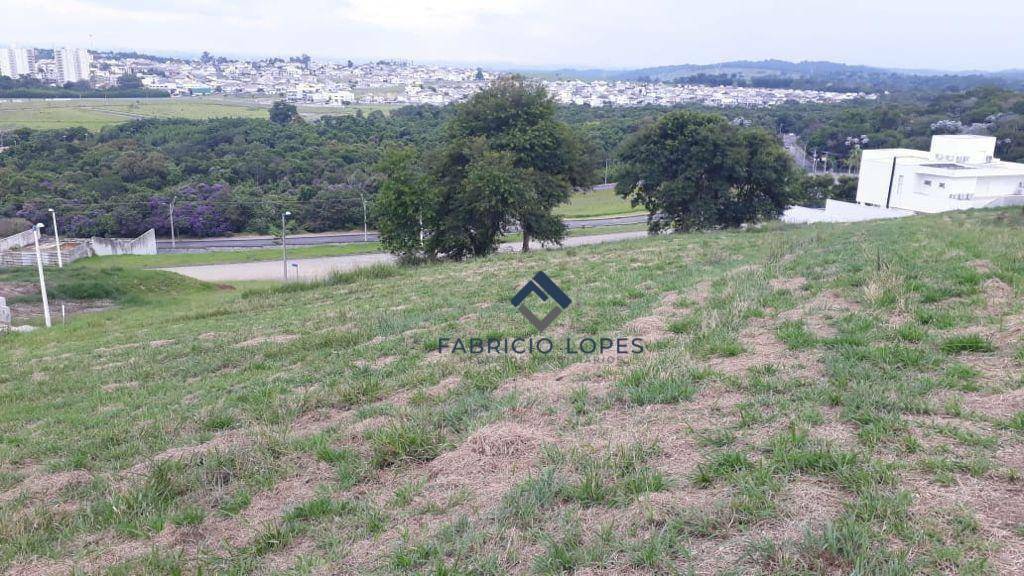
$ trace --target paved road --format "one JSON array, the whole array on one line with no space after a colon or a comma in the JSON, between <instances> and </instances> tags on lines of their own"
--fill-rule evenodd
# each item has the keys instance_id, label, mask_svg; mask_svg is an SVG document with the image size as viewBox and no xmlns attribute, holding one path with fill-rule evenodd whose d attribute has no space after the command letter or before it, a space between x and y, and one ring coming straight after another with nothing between
<instances>
[{"instance_id":1,"label":"paved road","mask_svg":"<svg viewBox=\"0 0 1024 576\"><path fill-rule=\"evenodd\" d=\"M255 236L240 238L218 238L187 240L177 240L174 250L184 251L189 250L202 250L264 248L280 246L279 238L272 236ZM305 246L364 242L363 232L346 232L325 234L288 236L287 242L289 246ZM564 221L570 229L590 228L642 223L646 223L646 214L626 216L585 219L568 219ZM157 240L157 247L160 252L172 252L172 246L170 240ZM377 232L371 230L366 236L366 241L378 241Z\"/></svg>"},{"instance_id":2,"label":"paved road","mask_svg":"<svg viewBox=\"0 0 1024 576\"><path fill-rule=\"evenodd\" d=\"M161 269L174 272L204 281L213 282L264 280L280 280L282 276L282 264L279 260L249 263L208 265L165 268ZM355 255L289 260L289 277L294 274L295 268L291 267L292 263L298 263L298 278L305 281L323 278L335 272L343 272L376 264L393 262L394 258L390 254L378 253ZM562 245L567 247L627 240L646 236L646 232L622 232L618 233L567 238ZM521 243L504 243L500 248L503 253L521 250ZM541 249L540 244L530 244L533 249Z\"/></svg>"}]
</instances>

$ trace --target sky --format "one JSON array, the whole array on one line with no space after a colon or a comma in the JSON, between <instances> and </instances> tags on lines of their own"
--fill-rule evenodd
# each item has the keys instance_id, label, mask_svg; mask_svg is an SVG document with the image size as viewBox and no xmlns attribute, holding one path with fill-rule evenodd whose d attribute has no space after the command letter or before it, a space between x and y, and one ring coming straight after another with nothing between
<instances>
[{"instance_id":1,"label":"sky","mask_svg":"<svg viewBox=\"0 0 1024 576\"><path fill-rule=\"evenodd\" d=\"M622 69L689 63L704 64L740 59L822 60L896 68L950 70L995 70L1024 67L1024 3L1019 0L991 0L979 6L959 0L847 0L843 1L775 0L620 0L284 0L0 0L0 46L11 44L40 47L73 46L167 54L197 54L203 51L234 57L290 56L305 53L316 58L359 61L396 58L424 62L466 63L502 67Z\"/></svg>"}]
</instances>

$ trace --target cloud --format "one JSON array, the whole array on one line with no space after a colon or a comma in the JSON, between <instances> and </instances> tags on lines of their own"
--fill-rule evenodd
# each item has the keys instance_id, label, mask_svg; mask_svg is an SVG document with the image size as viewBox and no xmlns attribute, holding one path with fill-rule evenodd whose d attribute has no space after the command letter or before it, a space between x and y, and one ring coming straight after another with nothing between
<instances>
[{"instance_id":1,"label":"cloud","mask_svg":"<svg viewBox=\"0 0 1024 576\"><path fill-rule=\"evenodd\" d=\"M452 0L436 1L408 0L350 0L347 5L337 10L334 14L345 19L388 29L413 30L446 30L467 28L477 23L481 18L493 16L505 17L521 15L539 3L532 0L498 0L483 2L476 0Z\"/></svg>"},{"instance_id":2,"label":"cloud","mask_svg":"<svg viewBox=\"0 0 1024 576\"><path fill-rule=\"evenodd\" d=\"M24 12L37 11L44 11L55 17L63 19L72 18L97 21L123 21L142 23L174 23L183 22L193 16L187 12L177 11L124 8L106 5L80 0L50 0L46 2L35 2L24 0L15 0L11 2L5 2L0 5L7 4L13 5L12 9Z\"/></svg>"}]
</instances>

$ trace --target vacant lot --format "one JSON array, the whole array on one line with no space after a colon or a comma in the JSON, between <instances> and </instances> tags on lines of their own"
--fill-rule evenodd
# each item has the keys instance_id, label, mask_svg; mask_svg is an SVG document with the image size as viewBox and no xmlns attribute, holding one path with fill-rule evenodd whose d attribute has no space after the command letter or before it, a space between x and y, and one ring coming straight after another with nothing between
<instances>
[{"instance_id":1,"label":"vacant lot","mask_svg":"<svg viewBox=\"0 0 1024 576\"><path fill-rule=\"evenodd\" d=\"M615 194L614 189L600 189L574 194L570 203L556 208L555 212L565 218L587 218L628 214L645 214L643 207L631 207L630 202Z\"/></svg>"},{"instance_id":2,"label":"vacant lot","mask_svg":"<svg viewBox=\"0 0 1024 576\"><path fill-rule=\"evenodd\" d=\"M80 316L63 328L3 337L0 369L0 567L12 574L115 573L464 574L545 573L850 574L1018 574L1024 572L1024 391L1021 386L1024 315L1017 292L1024 278L1024 223L1016 211L935 216L865 224L684 235L415 268L371 268L316 284L233 291L172 282L160 272L130 271L138 286L166 285L106 312ZM520 357L439 355L434 350L438 337L521 337L532 332L507 300L538 269L547 272L575 301L546 334L552 338L635 335L646 339L647 352L597 363L561 352ZM127 272L107 268L104 280Z\"/></svg>"},{"instance_id":3,"label":"vacant lot","mask_svg":"<svg viewBox=\"0 0 1024 576\"><path fill-rule=\"evenodd\" d=\"M0 100L0 129L10 129L24 127L39 129L56 129L80 126L92 130L137 119L150 118L173 118L202 119L224 117L268 118L267 110L273 102L273 98L255 99L212 97L133 99L78 99L56 100L23 99L19 100ZM300 112L306 117L311 119L324 115L338 115L351 114L360 108L366 112L389 109L381 106L355 106L343 108L316 106L300 106Z\"/></svg>"}]
</instances>

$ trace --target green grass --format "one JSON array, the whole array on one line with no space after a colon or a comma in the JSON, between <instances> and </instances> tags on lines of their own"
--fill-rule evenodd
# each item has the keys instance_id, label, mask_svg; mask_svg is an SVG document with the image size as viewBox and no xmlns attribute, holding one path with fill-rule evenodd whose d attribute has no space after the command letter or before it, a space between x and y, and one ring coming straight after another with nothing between
<instances>
[{"instance_id":1,"label":"green grass","mask_svg":"<svg viewBox=\"0 0 1024 576\"><path fill-rule=\"evenodd\" d=\"M252 99L231 97L207 96L208 97L138 99L134 98L108 99L103 98L59 100L25 99L0 102L0 129L28 128L39 129L57 129L80 126L96 132L104 127L144 118L169 118L202 119L225 117L266 118L273 98ZM352 106L343 108L308 106L299 106L300 112L310 117L352 114L361 109L365 112L376 110L389 111L392 107L385 106Z\"/></svg>"},{"instance_id":2,"label":"green grass","mask_svg":"<svg viewBox=\"0 0 1024 576\"><path fill-rule=\"evenodd\" d=\"M63 268L46 268L45 276L49 298L60 300L108 300L121 304L145 304L175 298L205 294L215 290L213 286L169 272L139 270L133 267L123 267L114 262L100 268L87 265L88 260L82 260ZM15 282L38 283L37 269L30 267L0 269L0 282ZM29 298L32 302L41 300L37 295ZM103 259L89 259L99 261Z\"/></svg>"},{"instance_id":3,"label":"green grass","mask_svg":"<svg viewBox=\"0 0 1024 576\"><path fill-rule=\"evenodd\" d=\"M565 218L591 218L646 213L642 207L631 207L630 202L615 194L614 188L574 193L569 203L556 208L555 213Z\"/></svg>"},{"instance_id":4,"label":"green grass","mask_svg":"<svg viewBox=\"0 0 1024 576\"><path fill-rule=\"evenodd\" d=\"M185 253L172 253L138 256L117 256L83 259L75 263L84 267L102 269L112 267L135 268L161 268L203 265L239 263L280 260L283 252L279 248ZM375 242L297 247L288 249L288 260L340 256L380 252L380 245Z\"/></svg>"},{"instance_id":5,"label":"green grass","mask_svg":"<svg viewBox=\"0 0 1024 576\"><path fill-rule=\"evenodd\" d=\"M88 268L104 269L113 267L128 268L165 268L187 266L242 263L279 260L283 254L279 246L275 248L181 253L169 253L140 256L118 256L81 259L75 265ZM381 252L380 244L376 242L293 247L288 249L289 260L342 256ZM568 236L573 237L641 231L647 229L644 224L624 225L570 229ZM505 243L521 241L521 235L515 234L504 238Z\"/></svg>"},{"instance_id":6,"label":"green grass","mask_svg":"<svg viewBox=\"0 0 1024 576\"><path fill-rule=\"evenodd\" d=\"M950 337L942 341L940 345L940 349L947 354L955 354L969 352L991 352L995 351L995 346L988 340L982 336L977 334L962 335Z\"/></svg>"},{"instance_id":7,"label":"green grass","mask_svg":"<svg viewBox=\"0 0 1024 576\"><path fill-rule=\"evenodd\" d=\"M989 275L1013 286L1024 282L1024 228L1016 210L946 214L841 226L779 226L638 239L619 243L413 267L371 267L317 282L224 290L158 271L145 258L83 261L48 273L55 294L117 301L113 311L76 316L54 329L0 336L0 492L12 495L0 501L0 570L18 573L45 562L72 560L112 573L270 573L275 565L291 572L490 574L583 570L700 573L717 564L741 573L975 574L989 572L998 547L1016 542L988 531L994 508L967 499L955 511L929 496L959 485L977 486L977 494L1015 494L1022 480L1005 458L1024 443L1024 414L1005 412L1005 396L1019 389L1018 301L995 304L984 296ZM507 300L538 270L543 270L574 299L545 335L553 338L620 335L636 318L660 317L668 333L639 357L588 367L580 354L448 356L435 353L437 338L536 335ZM236 544L188 555L189 542L214 534L238 536ZM824 294L838 302L824 319L801 305ZM807 295L773 289L775 279L804 277ZM0 281L34 281L31 268L0 272ZM965 261L988 260L990 275L965 273ZM823 321L831 328L828 338L810 332ZM133 547L138 556L98 555ZM177 534L187 535L180 545L158 545ZM82 479L56 484L69 470ZM722 550L720 559L700 555L706 549Z\"/></svg>"}]
</instances>

